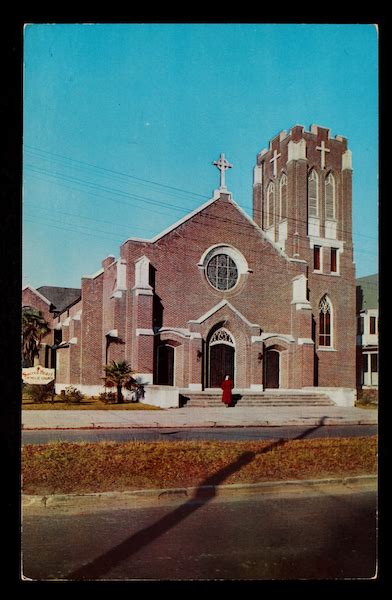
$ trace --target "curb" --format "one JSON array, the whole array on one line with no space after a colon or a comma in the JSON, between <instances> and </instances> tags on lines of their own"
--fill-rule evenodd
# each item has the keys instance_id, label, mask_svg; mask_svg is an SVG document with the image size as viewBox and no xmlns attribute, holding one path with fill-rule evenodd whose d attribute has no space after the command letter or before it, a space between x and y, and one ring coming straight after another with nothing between
<instances>
[{"instance_id":1,"label":"curb","mask_svg":"<svg viewBox=\"0 0 392 600\"><path fill-rule=\"evenodd\" d=\"M119 492L102 492L82 494L22 495L22 506L23 512L33 512L37 510L42 514L42 510L51 509L58 509L82 511L109 510L124 508L136 508L151 505L161 505L188 502L196 503L222 499L229 499L241 495L255 495L287 493L292 494L302 494L317 493L328 487L334 489L335 493L352 493L356 491L373 491L377 489L378 475L363 475L334 478L306 480L271 481L252 484L213 485L183 488L150 489Z\"/></svg>"},{"instance_id":2,"label":"curb","mask_svg":"<svg viewBox=\"0 0 392 600\"><path fill-rule=\"evenodd\" d=\"M110 429L139 429L184 428L188 429L197 428L217 428L260 427L279 427L302 426L320 426L319 419L315 418L307 419L293 419L282 422L270 421L266 420L255 422L253 419L252 423L234 423L220 424L215 421L211 421L196 423L172 423L171 425L158 423L120 423L116 424L112 423L92 423L89 425L60 425L53 427L46 425L42 425L30 426L22 423L22 431L37 430L87 430ZM377 420L365 419L342 419L331 417L327 417L321 426L343 426L347 425L351 426L362 425L378 425Z\"/></svg>"}]
</instances>

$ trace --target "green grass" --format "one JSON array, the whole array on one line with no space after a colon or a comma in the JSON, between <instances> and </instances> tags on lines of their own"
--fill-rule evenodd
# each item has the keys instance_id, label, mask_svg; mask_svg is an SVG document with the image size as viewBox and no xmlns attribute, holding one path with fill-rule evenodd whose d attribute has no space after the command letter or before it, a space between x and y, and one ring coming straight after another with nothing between
<instances>
[{"instance_id":1,"label":"green grass","mask_svg":"<svg viewBox=\"0 0 392 600\"><path fill-rule=\"evenodd\" d=\"M160 410L159 408L151 405L135 402L126 402L123 404L106 404L96 397L86 397L79 403L65 403L61 396L56 395L52 403L50 399L45 402L33 402L27 395L23 395L22 400L22 410Z\"/></svg>"},{"instance_id":2,"label":"green grass","mask_svg":"<svg viewBox=\"0 0 392 600\"><path fill-rule=\"evenodd\" d=\"M149 488L164 488L213 484L255 483L259 482L355 475L377 473L377 436L369 437L306 440L245 442L201 442L197 441L153 442L52 443L43 445L27 445L22 448L23 492L29 494L81 493L131 490Z\"/></svg>"}]
</instances>

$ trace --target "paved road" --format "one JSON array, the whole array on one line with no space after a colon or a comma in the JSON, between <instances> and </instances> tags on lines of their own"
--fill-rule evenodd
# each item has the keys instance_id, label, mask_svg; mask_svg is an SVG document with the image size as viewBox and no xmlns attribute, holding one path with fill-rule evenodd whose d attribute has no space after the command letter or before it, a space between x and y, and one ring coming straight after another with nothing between
<instances>
[{"instance_id":1,"label":"paved road","mask_svg":"<svg viewBox=\"0 0 392 600\"><path fill-rule=\"evenodd\" d=\"M345 437L377 435L377 425L345 425L341 426L325 426L312 429L304 426L282 427L249 427L227 428L183 428L179 429L173 428L140 428L85 430L48 430L22 431L22 444L43 444L54 441L65 441L69 442L88 441L92 442L107 441L116 441L120 442L133 440L156 441L163 440L167 441L188 440L227 440L238 441L276 439L292 439L308 431L307 438Z\"/></svg>"},{"instance_id":2,"label":"paved road","mask_svg":"<svg viewBox=\"0 0 392 600\"><path fill-rule=\"evenodd\" d=\"M290 496L279 495L239 498L234 501L213 501L185 502L181 504L71 515L49 511L41 516L23 516L23 576L36 580L104 579L109 580L187 580L238 579L242 580L371 578L375 572L376 540L376 494L372 492L335 492Z\"/></svg>"}]
</instances>

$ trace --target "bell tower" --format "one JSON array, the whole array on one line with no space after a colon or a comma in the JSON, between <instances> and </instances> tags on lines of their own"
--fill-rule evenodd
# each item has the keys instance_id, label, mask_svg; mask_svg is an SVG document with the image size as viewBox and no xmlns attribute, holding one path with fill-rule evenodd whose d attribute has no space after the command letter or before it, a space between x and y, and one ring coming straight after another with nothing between
<instances>
[{"instance_id":1,"label":"bell tower","mask_svg":"<svg viewBox=\"0 0 392 600\"><path fill-rule=\"evenodd\" d=\"M332 271L337 268L335 264L344 250L352 257L352 169L351 152L347 147L347 139L338 135L331 139L329 129L313 124L308 132L303 127L296 124L289 132L283 131L270 141L269 147L258 154L254 171L253 194L253 218L264 231L269 239L276 244L291 258L303 259L312 263L315 247L320 248L326 263L327 255L332 255Z\"/></svg>"}]
</instances>

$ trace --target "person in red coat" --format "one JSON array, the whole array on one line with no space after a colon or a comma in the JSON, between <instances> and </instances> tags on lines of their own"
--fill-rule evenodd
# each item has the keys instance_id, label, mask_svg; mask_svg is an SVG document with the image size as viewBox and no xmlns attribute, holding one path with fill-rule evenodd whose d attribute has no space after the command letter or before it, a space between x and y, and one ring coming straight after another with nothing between
<instances>
[{"instance_id":1,"label":"person in red coat","mask_svg":"<svg viewBox=\"0 0 392 600\"><path fill-rule=\"evenodd\" d=\"M222 384L221 387L223 391L222 397L222 401L225 405L227 407L231 406L232 402L232 390L234 386L233 381L231 380L229 375L226 375L225 379Z\"/></svg>"}]
</instances>

